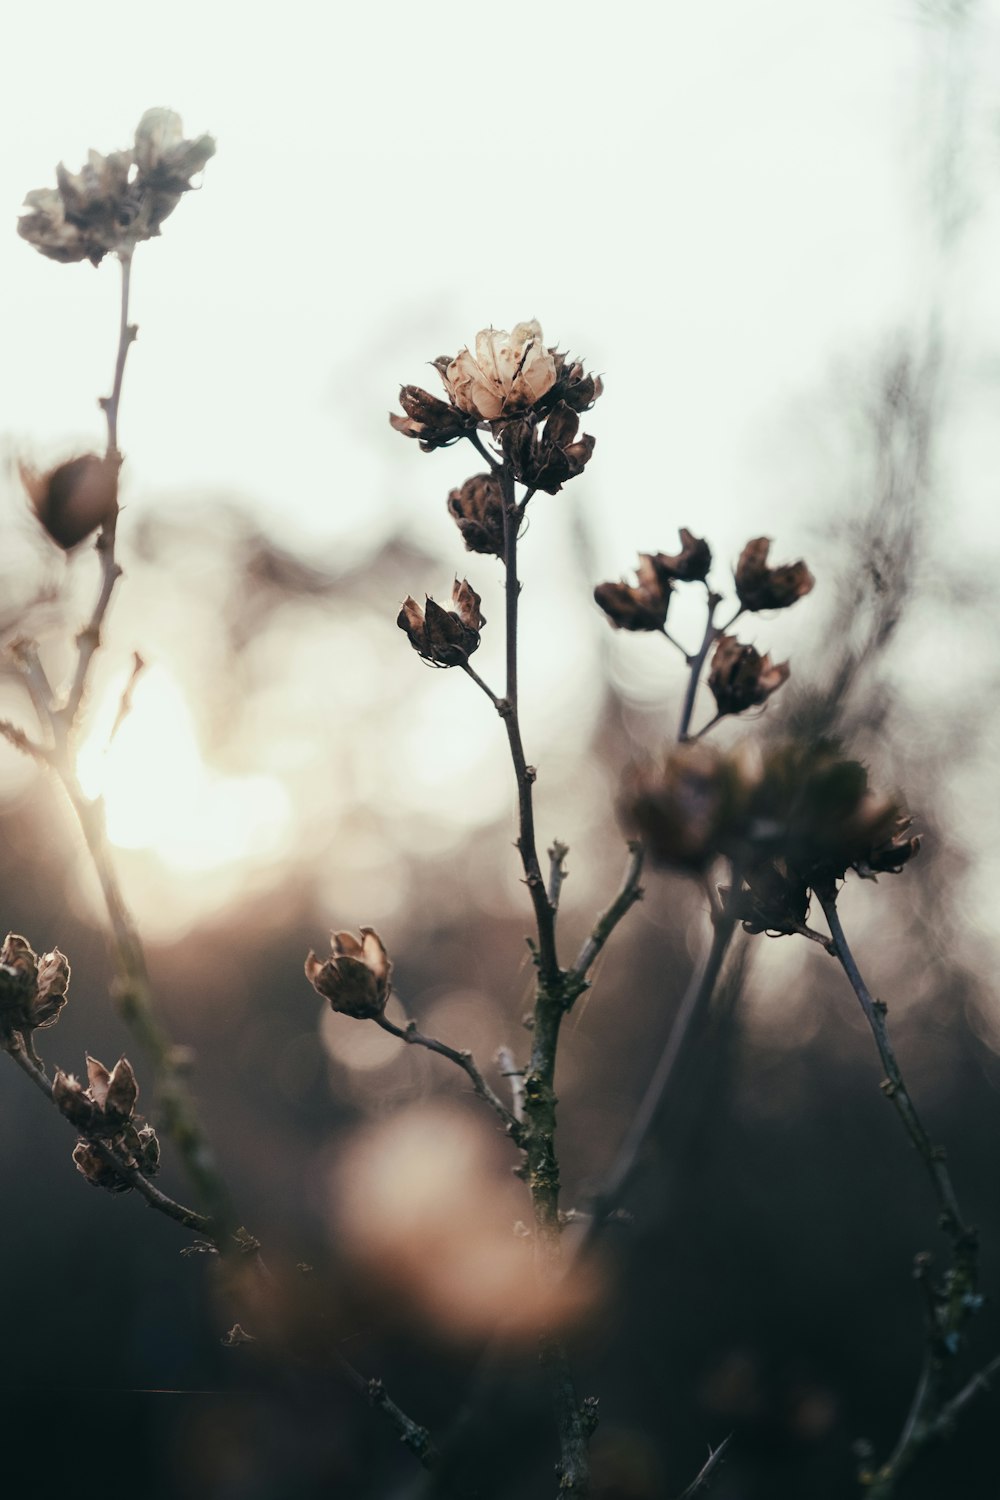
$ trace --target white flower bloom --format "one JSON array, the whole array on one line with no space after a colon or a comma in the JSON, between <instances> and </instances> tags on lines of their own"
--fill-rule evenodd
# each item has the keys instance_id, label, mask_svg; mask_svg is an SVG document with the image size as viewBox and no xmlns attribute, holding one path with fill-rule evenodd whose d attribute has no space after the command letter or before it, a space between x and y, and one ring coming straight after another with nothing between
<instances>
[{"instance_id":1,"label":"white flower bloom","mask_svg":"<svg viewBox=\"0 0 1000 1500\"><path fill-rule=\"evenodd\" d=\"M534 320L517 324L511 332L491 328L480 331L475 339L475 356L466 346L443 372L443 380L453 403L462 410L489 421L532 407L555 383L557 378L556 360L545 345L539 323Z\"/></svg>"}]
</instances>

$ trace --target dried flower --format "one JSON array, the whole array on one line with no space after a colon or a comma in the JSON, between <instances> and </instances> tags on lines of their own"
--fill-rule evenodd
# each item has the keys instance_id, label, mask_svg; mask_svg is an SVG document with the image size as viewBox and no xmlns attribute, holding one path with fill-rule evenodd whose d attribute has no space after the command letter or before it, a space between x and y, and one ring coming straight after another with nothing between
<instances>
[{"instance_id":1,"label":"dried flower","mask_svg":"<svg viewBox=\"0 0 1000 1500\"><path fill-rule=\"evenodd\" d=\"M602 583L595 587L594 598L615 628L633 631L662 631L665 625L673 586L669 574L658 565L658 557L650 554L639 554L636 585L629 585L624 581Z\"/></svg>"},{"instance_id":2,"label":"dried flower","mask_svg":"<svg viewBox=\"0 0 1000 1500\"><path fill-rule=\"evenodd\" d=\"M400 401L406 416L390 412L389 419L395 430L406 436L418 439L422 450L426 452L452 444L476 429L476 417L460 410L419 387L407 385L400 388Z\"/></svg>"},{"instance_id":3,"label":"dried flower","mask_svg":"<svg viewBox=\"0 0 1000 1500\"><path fill-rule=\"evenodd\" d=\"M123 1193L131 1190L131 1184L120 1175L112 1163L108 1162L90 1141L82 1138L76 1143L72 1153L72 1158L78 1170L92 1186L99 1187L114 1193Z\"/></svg>"},{"instance_id":4,"label":"dried flower","mask_svg":"<svg viewBox=\"0 0 1000 1500\"><path fill-rule=\"evenodd\" d=\"M720 716L739 713L750 707L765 703L770 695L783 685L790 675L789 663L772 664L769 654L761 656L752 645L742 645L735 636L722 635L717 643L712 660L708 683L715 698Z\"/></svg>"},{"instance_id":5,"label":"dried flower","mask_svg":"<svg viewBox=\"0 0 1000 1500\"><path fill-rule=\"evenodd\" d=\"M9 1032L26 1032L53 1026L66 1003L70 971L68 960L58 949L46 954L39 959L24 938L16 934L8 934L0 950L0 1024Z\"/></svg>"},{"instance_id":6,"label":"dried flower","mask_svg":"<svg viewBox=\"0 0 1000 1500\"><path fill-rule=\"evenodd\" d=\"M441 667L462 666L480 644L480 631L486 622L480 611L480 598L466 580L456 581L453 587L453 610L446 610L428 596L422 609L412 597L407 597L397 618L397 625L406 632L411 644L424 660Z\"/></svg>"},{"instance_id":7,"label":"dried flower","mask_svg":"<svg viewBox=\"0 0 1000 1500\"><path fill-rule=\"evenodd\" d=\"M690 742L671 751L662 762L633 766L626 775L619 811L627 830L641 837L655 863L700 872L706 871L720 853L728 852L744 835L748 803L759 773L753 760L737 752L727 755L708 745Z\"/></svg>"},{"instance_id":8,"label":"dried flower","mask_svg":"<svg viewBox=\"0 0 1000 1500\"><path fill-rule=\"evenodd\" d=\"M138 242L159 234L161 225L215 151L215 143L208 135L185 141L180 117L168 109L147 110L136 131L135 150L101 154L92 150L80 172L72 173L62 163L56 168L57 188L34 189L25 196L25 212L18 221L18 233L47 257L63 262L89 260L96 266L110 251L126 255Z\"/></svg>"},{"instance_id":9,"label":"dried flower","mask_svg":"<svg viewBox=\"0 0 1000 1500\"><path fill-rule=\"evenodd\" d=\"M686 528L680 527L679 534L683 549L677 555L656 554L655 559L658 572L680 582L706 581L712 564L712 553L706 541L696 537Z\"/></svg>"},{"instance_id":10,"label":"dried flower","mask_svg":"<svg viewBox=\"0 0 1000 1500\"><path fill-rule=\"evenodd\" d=\"M540 324L535 320L517 324L511 332L491 328L480 331L475 340L475 355L466 347L440 371L453 405L479 419L491 422L532 408L556 382L558 373L554 354L545 347Z\"/></svg>"},{"instance_id":11,"label":"dried flower","mask_svg":"<svg viewBox=\"0 0 1000 1500\"><path fill-rule=\"evenodd\" d=\"M57 1069L53 1078L52 1097L58 1108L82 1134L73 1151L73 1159L78 1169L91 1184L115 1192L129 1191L130 1186L98 1148L98 1142L112 1147L122 1164L148 1177L155 1175L160 1163L160 1146L154 1129L135 1110L139 1087L129 1061L122 1056L110 1071L95 1058L87 1056L88 1086L86 1090L75 1077Z\"/></svg>"},{"instance_id":12,"label":"dried flower","mask_svg":"<svg viewBox=\"0 0 1000 1500\"><path fill-rule=\"evenodd\" d=\"M750 541L745 546L734 571L737 593L743 608L752 611L789 607L812 590L815 580L803 561L775 568L766 565L771 543L769 539L761 537Z\"/></svg>"},{"instance_id":13,"label":"dried flower","mask_svg":"<svg viewBox=\"0 0 1000 1500\"><path fill-rule=\"evenodd\" d=\"M184 193L192 189L192 178L203 169L216 150L214 138L206 134L190 140L184 137L181 117L174 111L163 108L152 108L143 114L135 133L134 157L137 170L136 187L143 202L144 220L149 234L158 234L161 223L176 207Z\"/></svg>"},{"instance_id":14,"label":"dried flower","mask_svg":"<svg viewBox=\"0 0 1000 1500\"><path fill-rule=\"evenodd\" d=\"M66 551L71 550L114 516L117 510L118 464L116 459L87 454L62 463L44 473L40 473L24 464L20 464L20 475L39 523L54 542Z\"/></svg>"},{"instance_id":15,"label":"dried flower","mask_svg":"<svg viewBox=\"0 0 1000 1500\"><path fill-rule=\"evenodd\" d=\"M332 956L322 962L312 950L305 960L305 975L318 993L329 1000L333 1011L361 1019L372 1019L382 1015L389 997L392 966L380 937L371 927L361 927L359 938L348 932L334 932L331 937Z\"/></svg>"},{"instance_id":16,"label":"dried flower","mask_svg":"<svg viewBox=\"0 0 1000 1500\"><path fill-rule=\"evenodd\" d=\"M534 413L506 424L503 434L504 451L511 461L515 478L531 488L555 495L566 481L580 474L592 455L596 440L587 434L576 440L579 423L579 416L566 402L560 402L552 408L544 419Z\"/></svg>"},{"instance_id":17,"label":"dried flower","mask_svg":"<svg viewBox=\"0 0 1000 1500\"><path fill-rule=\"evenodd\" d=\"M460 487L452 490L448 497L448 508L460 531L467 550L503 558L505 554L503 502L499 480L493 472L473 475Z\"/></svg>"}]
</instances>

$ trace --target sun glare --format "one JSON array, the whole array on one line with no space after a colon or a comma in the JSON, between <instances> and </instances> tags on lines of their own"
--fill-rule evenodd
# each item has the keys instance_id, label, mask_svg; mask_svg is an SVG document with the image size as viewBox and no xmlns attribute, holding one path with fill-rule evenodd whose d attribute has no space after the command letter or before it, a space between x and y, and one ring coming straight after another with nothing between
<instances>
[{"instance_id":1,"label":"sun glare","mask_svg":"<svg viewBox=\"0 0 1000 1500\"><path fill-rule=\"evenodd\" d=\"M104 797L109 839L120 848L148 850L178 871L207 871L242 861L264 858L277 852L289 822L288 796L278 780L265 776L229 777L212 770L201 757L193 718L177 683L165 670L154 667L137 680L130 711L112 739L112 732L125 683L123 677L111 685L94 718L94 727L78 754L78 774L86 795Z\"/></svg>"}]
</instances>

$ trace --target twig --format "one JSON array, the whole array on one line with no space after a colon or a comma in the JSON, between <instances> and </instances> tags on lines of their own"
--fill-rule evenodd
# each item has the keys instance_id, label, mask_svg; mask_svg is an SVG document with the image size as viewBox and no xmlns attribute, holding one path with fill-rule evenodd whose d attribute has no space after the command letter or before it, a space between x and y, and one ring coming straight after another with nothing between
<instances>
[{"instance_id":1,"label":"twig","mask_svg":"<svg viewBox=\"0 0 1000 1500\"><path fill-rule=\"evenodd\" d=\"M501 711L501 700L490 688L466 660L461 665L463 670L471 679L488 697L497 711Z\"/></svg>"},{"instance_id":2,"label":"twig","mask_svg":"<svg viewBox=\"0 0 1000 1500\"><path fill-rule=\"evenodd\" d=\"M122 694L114 722L108 738L108 743L113 742L125 720L131 711L136 683L145 669L146 663L138 651L133 651L133 665L128 679Z\"/></svg>"},{"instance_id":3,"label":"twig","mask_svg":"<svg viewBox=\"0 0 1000 1500\"><path fill-rule=\"evenodd\" d=\"M524 1070L518 1068L512 1051L508 1046L502 1046L498 1050L496 1059L502 1076L509 1080L511 1092L511 1107L515 1118L519 1123L523 1122L525 1089L524 1084Z\"/></svg>"},{"instance_id":4,"label":"twig","mask_svg":"<svg viewBox=\"0 0 1000 1500\"><path fill-rule=\"evenodd\" d=\"M46 747L33 740L20 728L8 720L0 720L0 737L4 738L17 750L46 764L50 763L50 752Z\"/></svg>"},{"instance_id":5,"label":"twig","mask_svg":"<svg viewBox=\"0 0 1000 1500\"><path fill-rule=\"evenodd\" d=\"M711 647L720 634L720 630L714 625L714 615L722 598L709 590L708 595L708 612L706 626L702 642L694 658L688 658L690 674L682 710L678 734L678 742L684 742L688 737L701 671Z\"/></svg>"},{"instance_id":6,"label":"twig","mask_svg":"<svg viewBox=\"0 0 1000 1500\"><path fill-rule=\"evenodd\" d=\"M550 861L549 874L548 898L553 911L558 911L561 888L567 874L564 862L569 852L569 847L556 839L547 852Z\"/></svg>"},{"instance_id":7,"label":"twig","mask_svg":"<svg viewBox=\"0 0 1000 1500\"><path fill-rule=\"evenodd\" d=\"M579 952L576 960L567 977L567 986L571 992L574 986L579 986L577 993L585 986L590 971L614 930L634 904L642 899L643 892L640 883L644 861L644 851L640 841L632 840L628 842L629 857L619 890L609 907L601 914Z\"/></svg>"},{"instance_id":8,"label":"twig","mask_svg":"<svg viewBox=\"0 0 1000 1500\"><path fill-rule=\"evenodd\" d=\"M643 1148L661 1113L667 1092L693 1020L709 1001L718 979L727 950L737 924L738 896L742 881L734 871L729 902L714 924L711 941L702 962L693 973L672 1024L659 1060L613 1165L593 1201L591 1213L578 1246L578 1253L586 1252L627 1190L639 1164Z\"/></svg>"},{"instance_id":9,"label":"twig","mask_svg":"<svg viewBox=\"0 0 1000 1500\"><path fill-rule=\"evenodd\" d=\"M715 1472L722 1461L732 1441L732 1436L728 1435L715 1450L710 1451L708 1459L692 1482L680 1496L678 1500L694 1500L694 1497L708 1489Z\"/></svg>"},{"instance_id":10,"label":"twig","mask_svg":"<svg viewBox=\"0 0 1000 1500\"><path fill-rule=\"evenodd\" d=\"M101 630L121 569L115 557L117 506L102 527L96 545L101 562L101 582L97 600L90 620L77 637L78 657L72 684L64 706L59 715L66 736L70 735L82 701L92 660L101 643ZM107 461L120 464L121 456L118 446L118 419L125 366L129 349L137 336L137 327L128 321L132 255L132 248L119 252L121 283L119 334L111 396L100 400L107 422Z\"/></svg>"},{"instance_id":11,"label":"twig","mask_svg":"<svg viewBox=\"0 0 1000 1500\"><path fill-rule=\"evenodd\" d=\"M883 1002L873 999L861 975L847 942L839 916L835 892L818 890L817 894L829 925L831 936L830 950L838 960L855 993L873 1034L886 1076L882 1090L891 1101L922 1161L939 1203L942 1228L949 1234L955 1247L974 1257L976 1234L964 1221L949 1173L943 1148L933 1146L911 1099L889 1038L886 1020L887 1008Z\"/></svg>"},{"instance_id":12,"label":"twig","mask_svg":"<svg viewBox=\"0 0 1000 1500\"><path fill-rule=\"evenodd\" d=\"M388 1033L409 1044L423 1047L448 1059L464 1071L469 1078L477 1095L490 1105L503 1121L512 1139L519 1144L522 1131L521 1124L485 1080L468 1051L455 1049L440 1041L422 1034L411 1021L406 1027L399 1027L383 1015L376 1018L377 1024Z\"/></svg>"}]
</instances>

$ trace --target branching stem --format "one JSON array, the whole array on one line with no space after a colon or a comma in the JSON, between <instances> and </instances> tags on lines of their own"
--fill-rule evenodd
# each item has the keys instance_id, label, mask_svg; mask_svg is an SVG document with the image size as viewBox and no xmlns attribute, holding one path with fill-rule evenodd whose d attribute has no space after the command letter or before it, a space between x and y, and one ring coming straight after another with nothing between
<instances>
[{"instance_id":1,"label":"branching stem","mask_svg":"<svg viewBox=\"0 0 1000 1500\"><path fill-rule=\"evenodd\" d=\"M456 1049L436 1039L422 1034L411 1021L406 1027L399 1027L383 1015L376 1018L377 1024L384 1030L405 1043L422 1047L448 1059L465 1072L472 1084L475 1093L487 1103L500 1117L513 1140L520 1144L521 1126L514 1114L503 1102L486 1081L468 1051Z\"/></svg>"}]
</instances>

